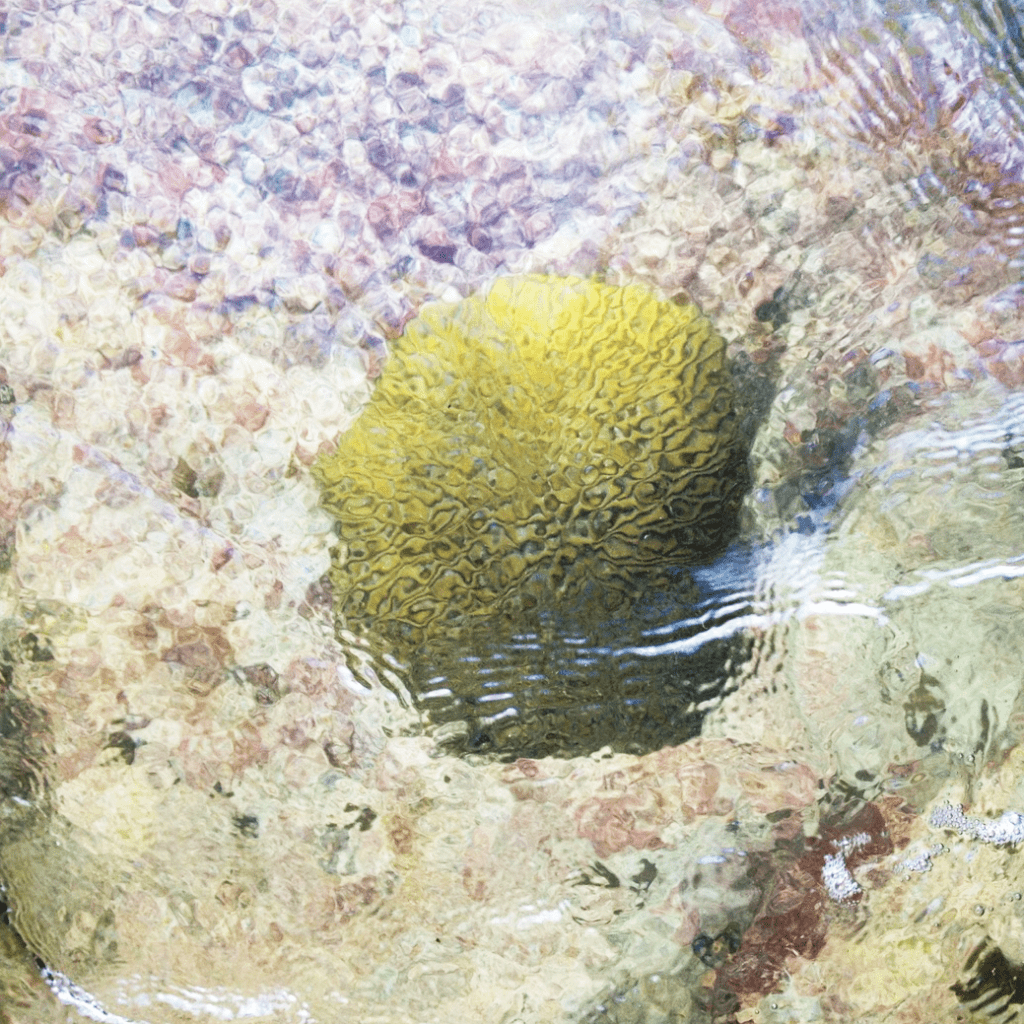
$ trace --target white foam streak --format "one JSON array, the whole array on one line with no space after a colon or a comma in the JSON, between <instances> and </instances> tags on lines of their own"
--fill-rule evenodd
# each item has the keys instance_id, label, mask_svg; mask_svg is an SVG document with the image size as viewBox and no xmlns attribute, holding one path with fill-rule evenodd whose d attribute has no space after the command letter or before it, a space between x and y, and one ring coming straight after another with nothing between
<instances>
[{"instance_id":1,"label":"white foam streak","mask_svg":"<svg viewBox=\"0 0 1024 1024\"><path fill-rule=\"evenodd\" d=\"M104 1024L147 1024L140 1019L131 1019L106 1011L96 999L61 973L43 969L41 975L56 997L62 1004L73 1008L86 1018Z\"/></svg>"},{"instance_id":2,"label":"white foam streak","mask_svg":"<svg viewBox=\"0 0 1024 1024\"><path fill-rule=\"evenodd\" d=\"M1017 555L1005 560L989 559L945 570L923 570L919 574L922 579L918 582L910 584L901 584L890 589L882 598L886 601L893 601L922 594L934 585L944 583L950 587L961 588L975 585L993 579L1010 579L1024 576L1024 555Z\"/></svg>"}]
</instances>

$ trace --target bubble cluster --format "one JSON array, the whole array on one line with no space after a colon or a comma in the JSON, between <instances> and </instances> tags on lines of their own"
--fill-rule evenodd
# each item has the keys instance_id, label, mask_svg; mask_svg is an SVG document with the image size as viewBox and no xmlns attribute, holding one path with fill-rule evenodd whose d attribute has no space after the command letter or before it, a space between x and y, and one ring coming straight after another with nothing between
<instances>
[{"instance_id":1,"label":"bubble cluster","mask_svg":"<svg viewBox=\"0 0 1024 1024\"><path fill-rule=\"evenodd\" d=\"M1024 840L1024 815L1015 811L1006 811L997 819L967 817L960 805L945 804L936 808L932 813L929 820L933 827L947 829L982 842L996 845L1015 844Z\"/></svg>"}]
</instances>

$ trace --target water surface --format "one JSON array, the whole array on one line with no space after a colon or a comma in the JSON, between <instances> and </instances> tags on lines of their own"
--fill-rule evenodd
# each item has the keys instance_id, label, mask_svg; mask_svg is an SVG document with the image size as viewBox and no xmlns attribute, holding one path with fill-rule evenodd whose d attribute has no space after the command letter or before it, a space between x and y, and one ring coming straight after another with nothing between
<instances>
[{"instance_id":1,"label":"water surface","mask_svg":"<svg viewBox=\"0 0 1024 1024\"><path fill-rule=\"evenodd\" d=\"M24 4L0 18L0 414L4 427L0 605L0 875L7 907L0 1013L8 1021L381 1020L881 1020L1012 1019L1023 958L1015 861L1020 793L1024 430L1021 289L1024 15L1008 0L932 3L680 2L533 7L527 4ZM751 481L736 540L717 558L659 575L625 617L557 607L518 627L422 648L408 665L335 630L327 575L334 536L309 468L356 418L407 323L433 301L457 302L511 273L576 274L693 298L727 339L751 446Z\"/></svg>"}]
</instances>

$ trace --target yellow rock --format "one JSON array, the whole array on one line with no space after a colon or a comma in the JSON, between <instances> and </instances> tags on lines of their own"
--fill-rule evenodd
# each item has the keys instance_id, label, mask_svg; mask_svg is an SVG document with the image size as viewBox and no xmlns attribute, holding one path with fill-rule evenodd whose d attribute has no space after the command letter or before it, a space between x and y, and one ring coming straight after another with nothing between
<instances>
[{"instance_id":1,"label":"yellow rock","mask_svg":"<svg viewBox=\"0 0 1024 1024\"><path fill-rule=\"evenodd\" d=\"M338 610L347 622L414 642L453 625L561 602L598 581L603 603L613 608L635 589L638 574L653 567L705 560L729 540L746 480L745 460L738 439L724 342L694 305L660 301L640 286L615 287L583 279L531 276L499 280L488 292L454 305L431 306L407 327L365 413L342 439L338 452L317 464L325 506L339 521L342 544L332 572Z\"/></svg>"}]
</instances>

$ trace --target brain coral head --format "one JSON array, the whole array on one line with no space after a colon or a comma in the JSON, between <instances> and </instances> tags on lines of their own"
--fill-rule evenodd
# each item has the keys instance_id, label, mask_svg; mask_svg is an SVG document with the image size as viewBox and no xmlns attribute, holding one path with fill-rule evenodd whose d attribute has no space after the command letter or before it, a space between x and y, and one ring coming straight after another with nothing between
<instances>
[{"instance_id":1,"label":"brain coral head","mask_svg":"<svg viewBox=\"0 0 1024 1024\"><path fill-rule=\"evenodd\" d=\"M339 610L346 620L415 639L466 617L509 614L598 591L605 606L629 599L645 569L706 559L730 538L746 477L734 418L724 342L694 305L661 301L640 286L615 287L592 280L531 276L499 280L486 292L454 305L433 305L408 325L364 415L343 438L336 454L317 465L327 509L338 519L343 545L332 576Z\"/></svg>"}]
</instances>

